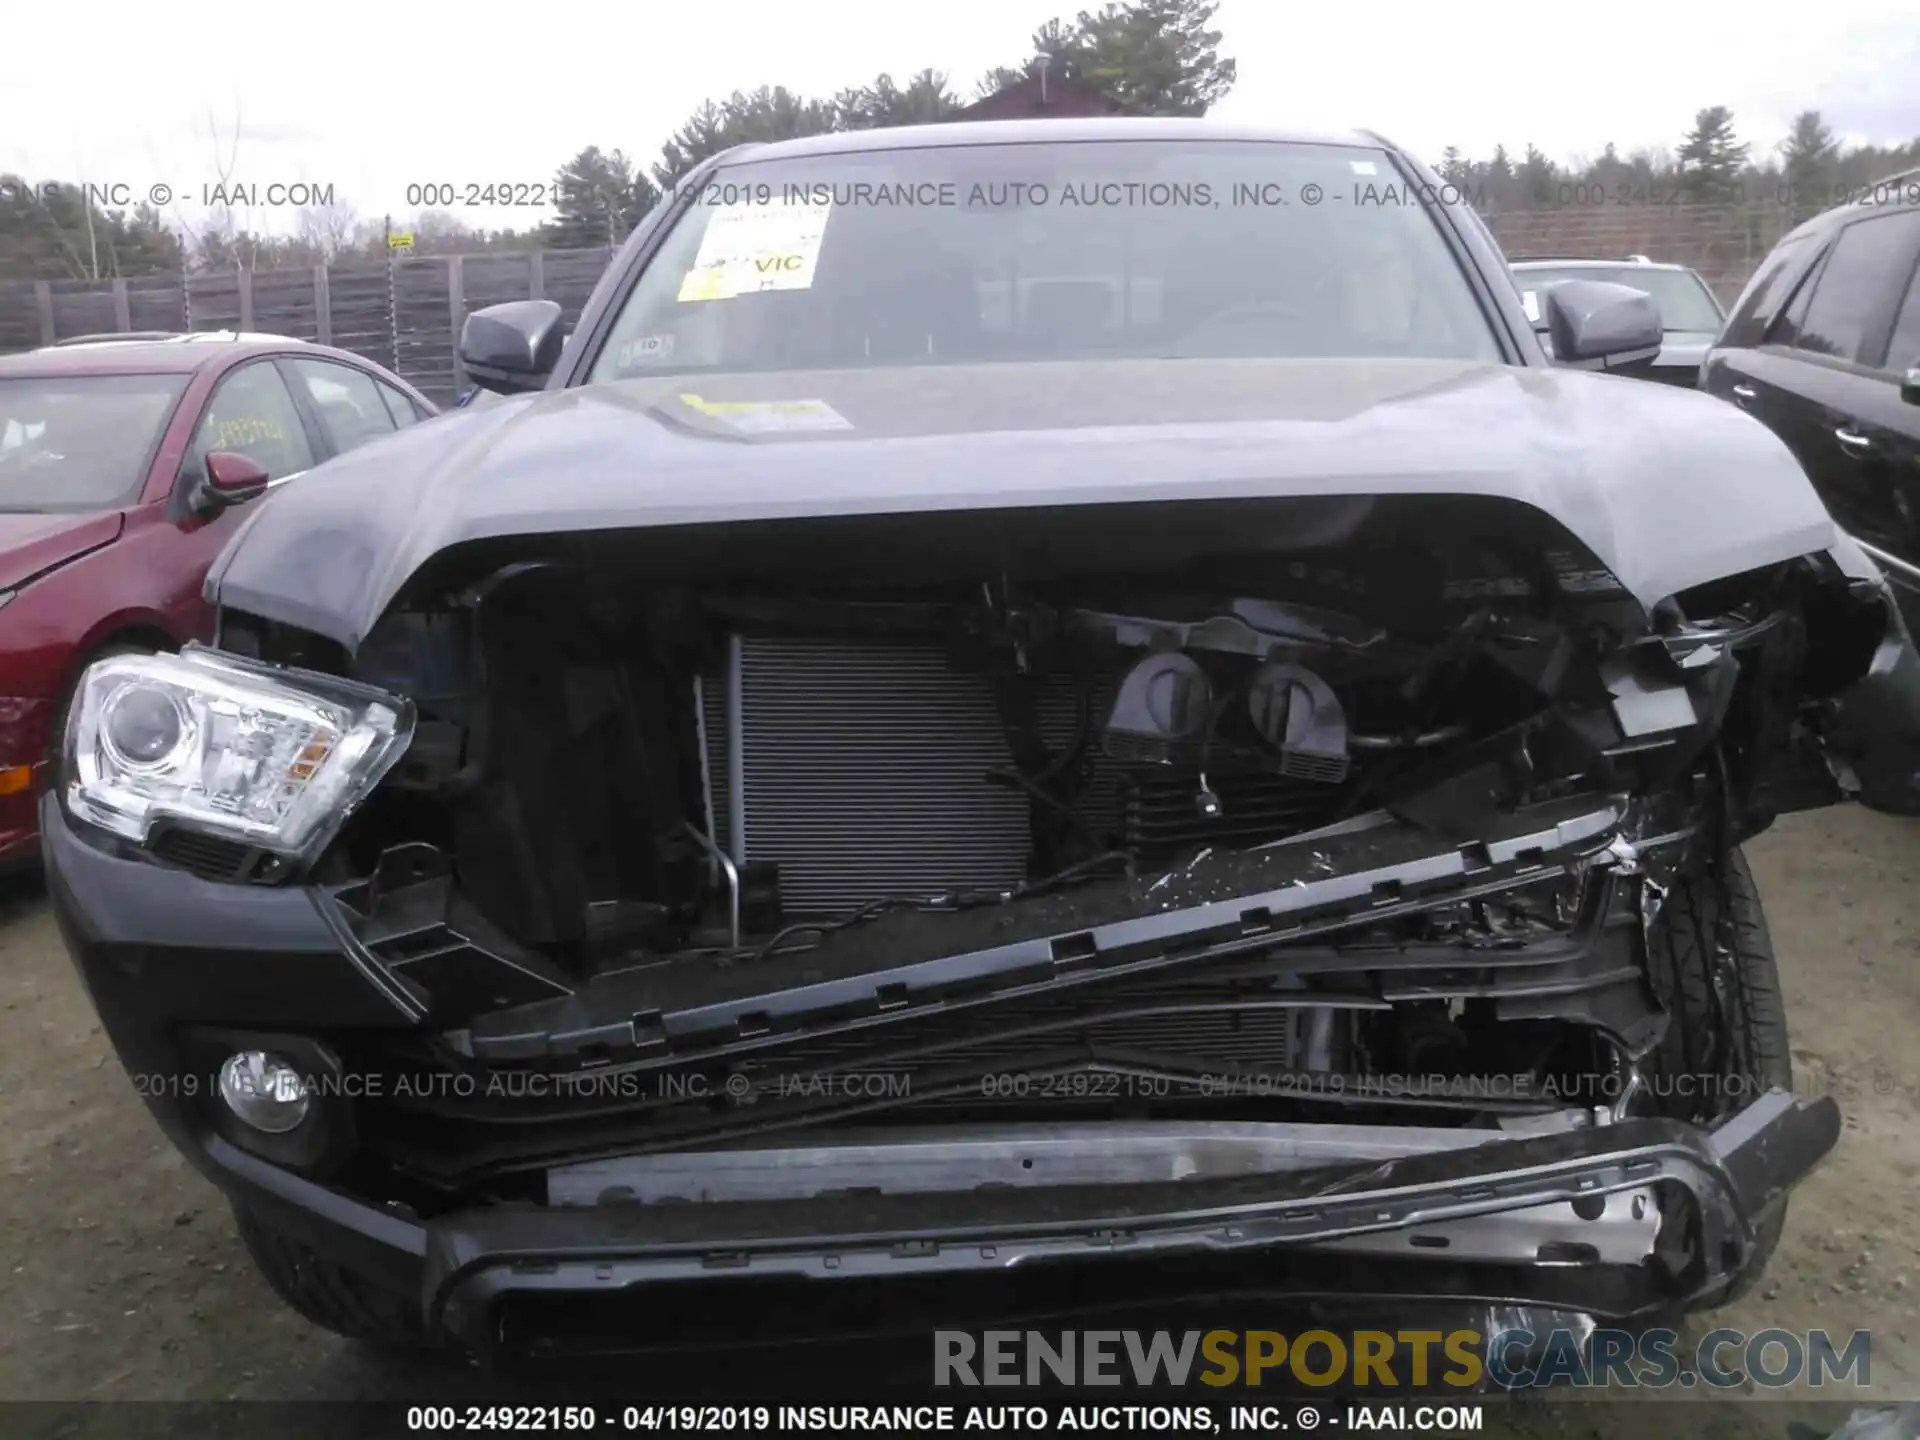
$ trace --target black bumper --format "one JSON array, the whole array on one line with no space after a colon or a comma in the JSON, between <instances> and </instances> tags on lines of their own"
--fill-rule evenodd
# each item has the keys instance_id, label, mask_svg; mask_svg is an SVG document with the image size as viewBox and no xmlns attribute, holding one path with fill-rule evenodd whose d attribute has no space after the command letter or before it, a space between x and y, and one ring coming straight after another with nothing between
<instances>
[{"instance_id":1,"label":"black bumper","mask_svg":"<svg viewBox=\"0 0 1920 1440\"><path fill-rule=\"evenodd\" d=\"M391 993L391 983L306 890L220 884L118 854L81 838L51 793L41 800L40 821L48 889L67 949L123 1067L160 1126L184 1156L239 1203L259 1209L282 1228L344 1264L386 1276L411 1289L424 1248L418 1229L248 1154L220 1135L210 1115L212 1075L182 1039L188 1026L226 1027L236 1031L295 1034L410 1028L418 1021Z\"/></svg>"},{"instance_id":2,"label":"black bumper","mask_svg":"<svg viewBox=\"0 0 1920 1440\"><path fill-rule=\"evenodd\" d=\"M1426 1298L1546 1305L1627 1319L1710 1297L1748 1263L1758 1218L1836 1143L1841 1121L1834 1101L1765 1095L1712 1131L1652 1118L1378 1164L1132 1186L1056 1187L648 1207L471 1209L423 1222L398 1208L371 1204L259 1158L220 1134L205 1099L172 1082L191 1071L179 1038L183 1025L245 1027L249 1032L402 1029L420 1024L333 915L307 891L214 884L116 855L77 836L53 802L43 809L50 885L64 935L122 1061L172 1140L238 1203L322 1255L420 1300L426 1324L480 1353L498 1353L517 1313L589 1308L693 1289L725 1310L761 1281L800 1281L817 1293L877 1285L895 1293L945 1294L976 1280L1063 1267L1100 1272L1099 1284L1117 1286L1171 1258L1189 1282L1268 1293L1313 1270L1306 1243L1663 1184L1687 1193L1696 1229L1678 1271L1615 1276L1526 1265L1416 1285Z\"/></svg>"},{"instance_id":3,"label":"black bumper","mask_svg":"<svg viewBox=\"0 0 1920 1440\"><path fill-rule=\"evenodd\" d=\"M1103 1270L1108 1295L1167 1259L1178 1261L1185 1291L1135 1289L1174 1301L1239 1296L1368 1299L1366 1273L1347 1259L1332 1280L1291 1246L1663 1183L1689 1194L1699 1229L1692 1268L1674 1277L1521 1267L1435 1277L1400 1264L1376 1298L1416 1297L1424 1303L1548 1307L1622 1321L1653 1317L1715 1296L1750 1260L1758 1219L1834 1147L1842 1124L1836 1102L1771 1092L1710 1131L1652 1119L1352 1169L1096 1190L1047 1189L652 1207L470 1209L422 1224L288 1174L212 1136L204 1153L222 1187L280 1229L363 1274L418 1293L427 1327L494 1361L522 1358L534 1348L507 1314L531 1301L555 1315L582 1302L642 1305L669 1290L726 1306L729 1287L746 1303L757 1282L802 1280L883 1291L945 1291L957 1281L1053 1265L1078 1272L1070 1287L1094 1293L1081 1276ZM956 1318L951 1311L925 1311L930 1321ZM887 1306L896 1327L906 1312Z\"/></svg>"},{"instance_id":4,"label":"black bumper","mask_svg":"<svg viewBox=\"0 0 1920 1440\"><path fill-rule=\"evenodd\" d=\"M1842 1121L1833 1099L1802 1100L1774 1091L1708 1132L1668 1120L1647 1120L1343 1170L1101 1189L1046 1189L651 1207L485 1209L455 1213L421 1224L289 1175L215 1138L206 1153L224 1187L288 1232L363 1273L418 1290L427 1326L492 1359L520 1346L506 1314L528 1303L644 1302L659 1292L698 1292L724 1306L729 1286L746 1302L755 1282L798 1280L927 1292L973 1277L1054 1266L1104 1271L1111 1282L1170 1258L1179 1262L1194 1295L1312 1293L1321 1273L1295 1260L1303 1243L1665 1183L1688 1193L1699 1229L1692 1268L1672 1277L1519 1267L1436 1279L1399 1267L1394 1280L1425 1301L1553 1307L1619 1320L1650 1317L1712 1297L1748 1264L1759 1218L1834 1147ZM1349 1260L1333 1292L1358 1300L1359 1276Z\"/></svg>"},{"instance_id":5,"label":"black bumper","mask_svg":"<svg viewBox=\"0 0 1920 1440\"><path fill-rule=\"evenodd\" d=\"M959 1275L1098 1258L1116 1265L1175 1257L1227 1256L1245 1273L1305 1242L1503 1211L1653 1184L1674 1184L1692 1195L1699 1226L1698 1265L1672 1288L1614 1286L1610 1303L1587 1290L1580 1308L1615 1308L1622 1318L1710 1297L1747 1263L1761 1215L1836 1144L1842 1119L1831 1097L1808 1101L1773 1091L1709 1132L1674 1121L1650 1119L1391 1162L1323 1171L1119 1187L1042 1189L650 1207L492 1209L445 1216L427 1225L423 1297L429 1321L483 1352L499 1338L501 1308L531 1297L605 1295L659 1285L718 1285L779 1277L817 1281L946 1281ZM1520 1279L1516 1303L1562 1303L1578 1296L1538 1291Z\"/></svg>"}]
</instances>

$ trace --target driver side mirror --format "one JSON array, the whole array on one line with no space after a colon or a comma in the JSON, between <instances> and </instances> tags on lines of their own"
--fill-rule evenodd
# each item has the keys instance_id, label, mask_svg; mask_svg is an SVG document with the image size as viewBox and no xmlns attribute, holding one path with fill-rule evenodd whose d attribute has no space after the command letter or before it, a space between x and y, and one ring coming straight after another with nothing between
<instances>
[{"instance_id":1,"label":"driver side mirror","mask_svg":"<svg viewBox=\"0 0 1920 1440\"><path fill-rule=\"evenodd\" d=\"M1591 369L1611 369L1654 357L1662 346L1664 329L1657 303L1643 291L1624 285L1598 281L1570 280L1552 286L1544 297L1545 318L1553 357L1562 365Z\"/></svg>"},{"instance_id":2,"label":"driver side mirror","mask_svg":"<svg viewBox=\"0 0 1920 1440\"><path fill-rule=\"evenodd\" d=\"M1914 366L1905 371L1900 390L1900 397L1906 403L1920 406L1920 366Z\"/></svg>"},{"instance_id":3,"label":"driver side mirror","mask_svg":"<svg viewBox=\"0 0 1920 1440\"><path fill-rule=\"evenodd\" d=\"M458 354L469 379L482 388L504 394L542 390L559 360L564 340L561 306L549 300L528 300L503 303L475 311L463 321Z\"/></svg>"},{"instance_id":4,"label":"driver side mirror","mask_svg":"<svg viewBox=\"0 0 1920 1440\"><path fill-rule=\"evenodd\" d=\"M205 473L194 487L193 508L201 513L214 513L255 498L266 491L270 484L268 472L249 456L238 452L214 451L207 454L204 461Z\"/></svg>"}]
</instances>

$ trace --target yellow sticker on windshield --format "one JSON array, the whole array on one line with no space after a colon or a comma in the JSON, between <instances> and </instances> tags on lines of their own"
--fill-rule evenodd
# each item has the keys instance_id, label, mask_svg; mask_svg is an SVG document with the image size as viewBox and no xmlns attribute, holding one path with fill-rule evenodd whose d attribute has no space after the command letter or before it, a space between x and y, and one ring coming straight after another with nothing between
<instances>
[{"instance_id":1,"label":"yellow sticker on windshield","mask_svg":"<svg viewBox=\"0 0 1920 1440\"><path fill-rule=\"evenodd\" d=\"M277 420L268 417L241 417L218 421L213 425L212 448L241 447L262 442L283 441L287 438L284 428Z\"/></svg>"},{"instance_id":2,"label":"yellow sticker on windshield","mask_svg":"<svg viewBox=\"0 0 1920 1440\"><path fill-rule=\"evenodd\" d=\"M681 303L726 299L751 292L810 289L831 209L831 203L787 203L783 201L768 203L743 203L715 208L711 215L693 266L684 278L676 298Z\"/></svg>"}]
</instances>

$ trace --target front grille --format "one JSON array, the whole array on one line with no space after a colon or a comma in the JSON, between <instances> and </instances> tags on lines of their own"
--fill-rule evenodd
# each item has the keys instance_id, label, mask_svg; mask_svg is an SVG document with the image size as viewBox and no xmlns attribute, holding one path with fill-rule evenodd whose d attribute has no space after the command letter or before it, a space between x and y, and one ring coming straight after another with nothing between
<instances>
[{"instance_id":1,"label":"front grille","mask_svg":"<svg viewBox=\"0 0 1920 1440\"><path fill-rule=\"evenodd\" d=\"M781 909L788 918L840 914L880 897L932 895L952 889L1007 889L1030 879L1030 801L1022 791L988 777L1014 765L988 675L957 670L938 646L855 640L748 636L735 642L730 661L701 677L701 711L715 842L738 862L777 865ZM1208 776L1221 813L1204 813L1198 775L1190 770L1116 763L1103 755L1096 735L1084 747L1086 767L1073 807L1091 844L1132 850L1149 867L1208 845L1244 844L1323 823L1345 793L1344 788L1271 774L1225 773ZM1073 746L1085 719L1097 728L1111 702L1115 683L1095 683L1084 710L1075 684L1065 676L1039 679L1035 704L1043 740L1055 755Z\"/></svg>"}]
</instances>

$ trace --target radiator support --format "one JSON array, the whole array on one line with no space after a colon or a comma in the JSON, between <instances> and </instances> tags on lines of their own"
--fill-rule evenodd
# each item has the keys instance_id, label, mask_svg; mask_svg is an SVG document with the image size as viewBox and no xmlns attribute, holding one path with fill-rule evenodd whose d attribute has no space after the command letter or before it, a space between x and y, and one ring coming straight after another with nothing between
<instances>
[{"instance_id":1,"label":"radiator support","mask_svg":"<svg viewBox=\"0 0 1920 1440\"><path fill-rule=\"evenodd\" d=\"M955 891L1002 893L1033 879L1032 801L1019 787L989 778L1014 766L991 675L960 669L936 643L735 634L727 638L720 663L696 687L710 833L741 876L778 874L779 913L786 921L842 915L881 898L929 898ZM1090 844L1126 848L1146 867L1169 866L1207 846L1255 844L1324 823L1345 793L1341 787L1284 775L1227 769L1207 777L1222 802L1216 816L1195 809L1196 775L1188 766L1131 763L1103 755L1098 737L1089 737L1073 809ZM1066 675L1035 677L1041 739L1055 756L1074 745L1088 714L1096 725L1119 682L1118 674L1083 701L1078 682Z\"/></svg>"}]
</instances>

